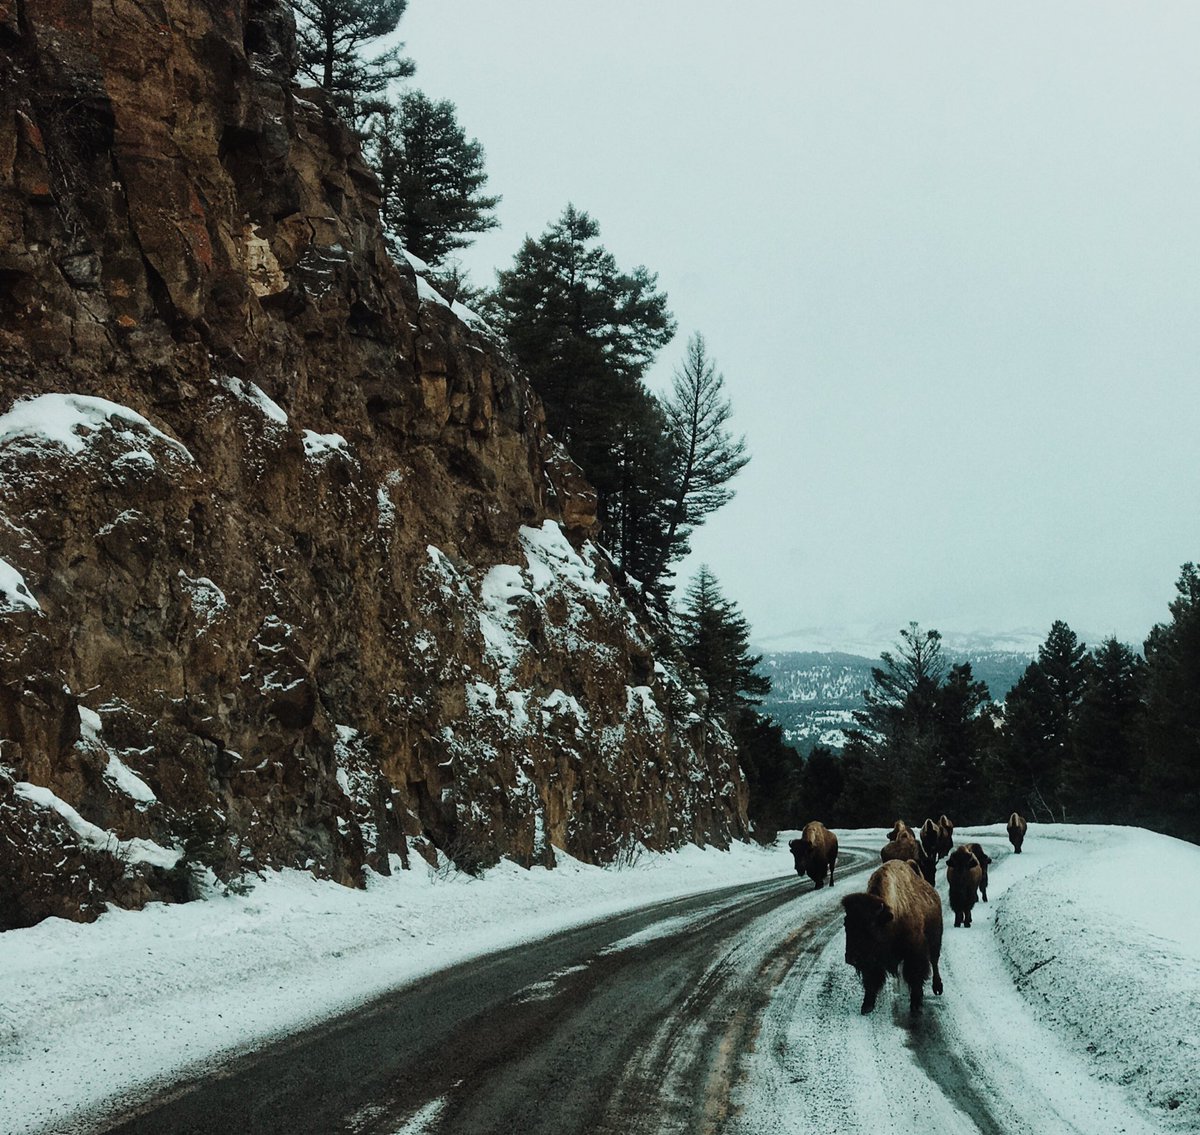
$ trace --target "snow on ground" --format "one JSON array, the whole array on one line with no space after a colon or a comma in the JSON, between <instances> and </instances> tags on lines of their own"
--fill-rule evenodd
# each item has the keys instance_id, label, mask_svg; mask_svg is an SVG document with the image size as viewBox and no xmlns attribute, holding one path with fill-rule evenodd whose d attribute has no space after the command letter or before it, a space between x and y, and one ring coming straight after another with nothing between
<instances>
[{"instance_id":1,"label":"snow on ground","mask_svg":"<svg viewBox=\"0 0 1200 1135\"><path fill-rule=\"evenodd\" d=\"M525 870L507 862L477 879L445 869L436 872L414 855L412 870L371 876L366 892L351 890L292 870L269 874L247 896L222 895L187 905L152 904L140 913L112 909L91 926L51 918L34 927L0 934L0 1114L5 1134L62 1128L72 1113L106 1101L129 1104L179 1069L213 1069L234 1053L350 1008L399 985L464 960L661 899L790 873L788 852L737 844L728 852L690 847L669 855L646 855L625 870L596 869L561 854L558 868Z\"/></svg>"},{"instance_id":2,"label":"snow on ground","mask_svg":"<svg viewBox=\"0 0 1200 1135\"><path fill-rule=\"evenodd\" d=\"M954 929L942 866L937 874L945 925L941 964L946 993L936 998L926 986L925 1011L916 1023L909 1018L907 989L899 982L888 983L872 1015L859 1016L862 989L852 969L844 964L840 934L788 975L767 1013L748 1079L734 1097L738 1115L730 1131L793 1135L826 1129L854 1135L911 1129L1043 1135L1200 1131L1195 1031L1200 1023L1200 941L1197 904L1178 901L1179 882L1197 876L1200 848L1135 828L1031 825L1022 856L1012 855L1003 825L957 830L956 841L979 840L992 857L987 903L975 905L972 928ZM879 832L839 833L843 847L878 849L886 837Z\"/></svg>"},{"instance_id":3,"label":"snow on ground","mask_svg":"<svg viewBox=\"0 0 1200 1135\"><path fill-rule=\"evenodd\" d=\"M957 833L981 841L993 856L988 904L977 905L971 930L954 930L939 871L947 922L942 960L946 995L928 998L922 1022L908 1022L906 992L887 987L871 1017L858 1016L861 988L842 958L841 932L805 954L777 989L737 1102L733 1131L807 1132L831 1124L844 1135L931 1125L948 1132L1019 1129L1032 1134L1200 1130L1196 1026L1200 1021L1200 907L1183 896L1200 869L1200 848L1136 829L1033 825L1021 856L1010 855L1001 825ZM303 1027L448 965L656 900L746 881L791 875L785 832L774 850L740 845L728 852L690 848L618 871L589 867L562 855L554 872L503 864L479 879L424 866L371 880L366 891L352 891L298 872L271 873L246 896L216 895L206 902L108 913L90 927L57 920L0 935L0 1112L11 1131L68 1130L70 1114L108 1101L127 1105L182 1068L200 1072L281 1033ZM806 907L833 910L849 888L840 875L836 888L803 896ZM845 846L875 850L884 842L882 830L839 834Z\"/></svg>"}]
</instances>

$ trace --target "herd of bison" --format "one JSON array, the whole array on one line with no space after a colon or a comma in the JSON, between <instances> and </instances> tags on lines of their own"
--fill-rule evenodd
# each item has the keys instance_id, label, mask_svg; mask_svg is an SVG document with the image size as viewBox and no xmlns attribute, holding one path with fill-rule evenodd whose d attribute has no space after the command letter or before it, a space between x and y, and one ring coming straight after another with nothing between
<instances>
[{"instance_id":1,"label":"herd of bison","mask_svg":"<svg viewBox=\"0 0 1200 1135\"><path fill-rule=\"evenodd\" d=\"M971 927L973 907L979 897L987 902L988 866L992 861L979 843L953 844L953 823L943 814L937 822L927 819L917 834L902 819L896 822L881 853L882 866L871 875L865 892L844 896L845 961L856 969L865 989L861 1013L870 1013L888 974L901 974L910 991L910 1010L915 1014L921 1010L924 982L932 975L932 991L940 996L943 986L938 966L943 932L942 904L934 885L937 861L945 859L948 890L956 927ZM797 874L807 874L819 890L827 879L832 886L838 850L837 837L816 820L806 825L800 838L789 842ZM1020 853L1028 824L1015 812L1008 820L1007 831L1015 852Z\"/></svg>"}]
</instances>

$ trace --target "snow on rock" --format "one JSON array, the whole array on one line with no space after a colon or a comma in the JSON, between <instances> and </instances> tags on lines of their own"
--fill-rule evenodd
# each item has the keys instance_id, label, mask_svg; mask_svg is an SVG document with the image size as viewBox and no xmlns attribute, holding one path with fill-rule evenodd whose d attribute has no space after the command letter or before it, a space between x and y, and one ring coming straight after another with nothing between
<instances>
[{"instance_id":1,"label":"snow on rock","mask_svg":"<svg viewBox=\"0 0 1200 1135\"><path fill-rule=\"evenodd\" d=\"M202 630L208 627L227 609L228 603L225 593L208 577L190 577L180 569L178 577L189 597L191 608Z\"/></svg>"},{"instance_id":2,"label":"snow on rock","mask_svg":"<svg viewBox=\"0 0 1200 1135\"><path fill-rule=\"evenodd\" d=\"M114 833L101 828L85 819L70 805L48 789L25 782L16 782L13 787L14 794L39 807L56 812L71 828L85 845L96 850L109 852L133 863L142 863L166 869L174 866L184 854L181 848L166 849L150 840L139 838L123 841Z\"/></svg>"},{"instance_id":3,"label":"snow on rock","mask_svg":"<svg viewBox=\"0 0 1200 1135\"><path fill-rule=\"evenodd\" d=\"M41 613L41 606L28 588L22 575L7 561L0 559L0 613L15 613L29 610Z\"/></svg>"},{"instance_id":4,"label":"snow on rock","mask_svg":"<svg viewBox=\"0 0 1200 1135\"><path fill-rule=\"evenodd\" d=\"M141 448L147 434L165 445L170 452L190 464L194 464L191 454L183 445L160 430L135 411L105 399L77 394L45 394L17 402L8 413L0 417L0 450L10 446L26 448L52 444L73 455L83 452L99 434L114 433L153 463L154 458Z\"/></svg>"},{"instance_id":5,"label":"snow on rock","mask_svg":"<svg viewBox=\"0 0 1200 1135\"><path fill-rule=\"evenodd\" d=\"M319 434L309 430L303 430L303 445L307 457L313 460L325 460L339 452L346 456L350 456L347 440L338 433L326 434Z\"/></svg>"},{"instance_id":6,"label":"snow on rock","mask_svg":"<svg viewBox=\"0 0 1200 1135\"><path fill-rule=\"evenodd\" d=\"M78 707L81 731L80 744L100 750L107 756L107 764L103 775L115 788L135 801L135 805L140 811L157 802L157 796L149 786L139 777L106 745L101 736L102 722L99 714L83 705Z\"/></svg>"},{"instance_id":7,"label":"snow on rock","mask_svg":"<svg viewBox=\"0 0 1200 1135\"><path fill-rule=\"evenodd\" d=\"M422 302L429 302L452 311L464 324L478 331L490 333L491 329L489 324L473 310L458 302L451 303L429 283L427 278L433 270L425 261L406 249L401 249L404 258L413 269L419 298Z\"/></svg>"},{"instance_id":8,"label":"snow on rock","mask_svg":"<svg viewBox=\"0 0 1200 1135\"><path fill-rule=\"evenodd\" d=\"M526 557L534 589L539 592L547 590L557 584L565 583L601 602L612 600L611 588L597 578L594 564L589 561L593 553L590 544L586 546L585 557L576 552L557 523L547 519L539 529L522 525L519 535Z\"/></svg>"},{"instance_id":9,"label":"snow on rock","mask_svg":"<svg viewBox=\"0 0 1200 1135\"><path fill-rule=\"evenodd\" d=\"M280 426L286 426L288 422L287 414L261 388L251 381L234 377L224 377L219 385L242 401L254 407L270 422Z\"/></svg>"}]
</instances>

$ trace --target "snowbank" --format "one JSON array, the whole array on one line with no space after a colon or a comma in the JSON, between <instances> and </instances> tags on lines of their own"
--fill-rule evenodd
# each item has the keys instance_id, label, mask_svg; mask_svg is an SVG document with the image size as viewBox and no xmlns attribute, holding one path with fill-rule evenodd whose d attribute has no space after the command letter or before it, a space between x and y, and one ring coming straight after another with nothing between
<instances>
[{"instance_id":1,"label":"snowbank","mask_svg":"<svg viewBox=\"0 0 1200 1135\"><path fill-rule=\"evenodd\" d=\"M1008 888L995 907L995 932L1016 986L1043 1021L1049 1023L1092 1064L1100 1078L1119 1084L1170 1127L1189 1132L1200 1130L1200 905L1195 888L1200 877L1200 847L1139 829L1097 826L1039 825L1030 829L1023 855L1004 862L1026 868L1040 861L1044 866Z\"/></svg>"}]
</instances>

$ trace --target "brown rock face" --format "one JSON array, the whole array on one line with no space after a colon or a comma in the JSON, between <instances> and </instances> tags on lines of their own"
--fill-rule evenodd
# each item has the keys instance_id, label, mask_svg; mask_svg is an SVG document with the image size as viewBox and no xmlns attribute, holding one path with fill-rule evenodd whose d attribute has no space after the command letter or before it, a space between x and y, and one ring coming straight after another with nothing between
<instances>
[{"instance_id":1,"label":"brown rock face","mask_svg":"<svg viewBox=\"0 0 1200 1135\"><path fill-rule=\"evenodd\" d=\"M228 879L250 865L302 865L349 884L407 854L410 837L473 868L508 854L523 863L553 862L553 847L603 862L637 839L659 849L689 841L725 843L744 829L745 791L727 738L702 724L670 666L654 661L648 630L613 589L595 537L595 495L544 427L541 406L480 326L460 320L411 271L388 260L377 225L375 184L352 139L312 92L290 87L293 29L287 4L173 0L93 6L70 0L23 0L0 13L0 930L53 914L89 918L106 902L186 897L201 863Z\"/></svg>"}]
</instances>

